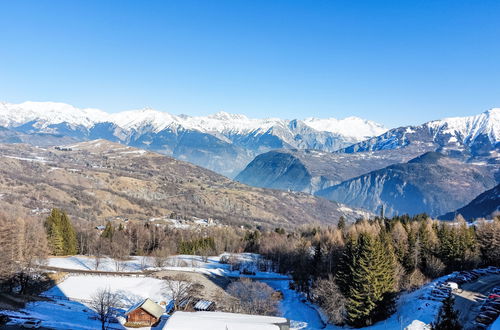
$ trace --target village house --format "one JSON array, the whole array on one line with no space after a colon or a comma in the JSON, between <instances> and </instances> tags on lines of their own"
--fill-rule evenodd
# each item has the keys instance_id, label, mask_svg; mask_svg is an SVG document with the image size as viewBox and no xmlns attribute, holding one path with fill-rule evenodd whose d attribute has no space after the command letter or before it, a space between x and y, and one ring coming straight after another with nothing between
<instances>
[{"instance_id":1,"label":"village house","mask_svg":"<svg viewBox=\"0 0 500 330\"><path fill-rule=\"evenodd\" d=\"M127 320L127 324L137 326L151 326L155 324L159 321L161 316L164 312L164 308L150 299L148 298L130 307L128 311L125 314Z\"/></svg>"}]
</instances>

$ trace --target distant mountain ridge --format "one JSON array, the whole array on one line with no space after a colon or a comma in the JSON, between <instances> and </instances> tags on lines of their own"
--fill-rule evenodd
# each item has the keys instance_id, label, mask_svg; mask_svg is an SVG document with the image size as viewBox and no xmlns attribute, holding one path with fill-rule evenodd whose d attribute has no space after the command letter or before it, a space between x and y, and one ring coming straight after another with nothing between
<instances>
[{"instance_id":1,"label":"distant mountain ridge","mask_svg":"<svg viewBox=\"0 0 500 330\"><path fill-rule=\"evenodd\" d=\"M380 135L339 150L332 153L310 150L274 150L257 156L236 178L241 182L261 187L308 192L313 193L319 190L324 189L355 177L393 164L404 163L427 152L436 151L468 163L487 164L500 168L500 109L496 108L474 116L450 118L433 121L416 126L409 126L392 129Z\"/></svg>"},{"instance_id":2,"label":"distant mountain ridge","mask_svg":"<svg viewBox=\"0 0 500 330\"><path fill-rule=\"evenodd\" d=\"M350 153L331 153L315 150L280 149L267 152L259 155L241 172L235 177L236 181L259 187L314 193L318 191L340 183L351 178L394 164L408 161L421 153L422 149L415 150L409 148L402 150L391 150ZM427 151L433 150L429 147Z\"/></svg>"},{"instance_id":3,"label":"distant mountain ridge","mask_svg":"<svg viewBox=\"0 0 500 330\"><path fill-rule=\"evenodd\" d=\"M466 220L471 220L479 218L489 218L496 213L496 214L500 214L500 184L493 188L482 193L469 203L465 206L460 208L455 211L448 213L439 217L440 219L449 220L454 219L455 215L461 214Z\"/></svg>"},{"instance_id":4,"label":"distant mountain ridge","mask_svg":"<svg viewBox=\"0 0 500 330\"><path fill-rule=\"evenodd\" d=\"M441 120L432 121L416 126L410 126L395 128L388 131L379 136L371 138L340 150L337 152L348 153L382 150L399 149L412 145L428 146L430 145L437 151L456 155L460 152L464 158L477 157L498 157L498 152L500 148L500 108L494 108L474 116L446 118Z\"/></svg>"},{"instance_id":5,"label":"distant mountain ridge","mask_svg":"<svg viewBox=\"0 0 500 330\"><path fill-rule=\"evenodd\" d=\"M426 213L435 217L455 209L469 202L480 193L498 184L498 168L491 165L467 163L461 161L436 152L428 152L406 163L395 164L381 169L370 172L317 192L316 195L340 202L351 206L361 207L378 214L383 206L386 215Z\"/></svg>"},{"instance_id":6,"label":"distant mountain ridge","mask_svg":"<svg viewBox=\"0 0 500 330\"><path fill-rule=\"evenodd\" d=\"M282 148L315 149L326 151L334 151L373 136L379 135L386 131L381 124L355 117L350 117L340 120L334 118L322 119L313 118L288 120L279 118L253 119L242 115L220 112L213 115L195 117L183 115L178 116L150 109L136 110L110 114L97 109L80 109L64 103L46 102L26 102L19 104L0 103L0 126L25 134L49 134L60 135L80 141L102 138L140 148L156 151L203 166L230 177L234 176L257 155L270 150Z\"/></svg>"}]
</instances>

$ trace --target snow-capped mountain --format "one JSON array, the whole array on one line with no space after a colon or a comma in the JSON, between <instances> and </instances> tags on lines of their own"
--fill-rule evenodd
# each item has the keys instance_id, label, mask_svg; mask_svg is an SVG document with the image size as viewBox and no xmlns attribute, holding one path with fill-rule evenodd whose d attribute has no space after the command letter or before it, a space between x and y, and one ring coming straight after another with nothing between
<instances>
[{"instance_id":1,"label":"snow-capped mountain","mask_svg":"<svg viewBox=\"0 0 500 330\"><path fill-rule=\"evenodd\" d=\"M305 124L319 131L325 131L350 137L355 139L362 140L382 134L388 130L385 127L377 123L357 117L348 117L344 119L328 118L324 119L316 118L306 118L304 121Z\"/></svg>"},{"instance_id":2,"label":"snow-capped mountain","mask_svg":"<svg viewBox=\"0 0 500 330\"><path fill-rule=\"evenodd\" d=\"M405 147L411 144L416 145L432 145L439 151L446 153L463 153L465 157L487 156L498 157L498 153L500 146L500 108L494 108L474 116L446 118L445 119L428 122L418 126L409 126L392 129L381 135L355 144L340 151L349 153L363 151L368 151L392 149L397 149Z\"/></svg>"},{"instance_id":3,"label":"snow-capped mountain","mask_svg":"<svg viewBox=\"0 0 500 330\"><path fill-rule=\"evenodd\" d=\"M331 152L387 131L383 126L374 122L355 117L338 120L334 118L324 119L309 118L304 120L295 119L291 120L275 118L257 119L249 118L243 115L220 112L207 116L198 116L176 115L151 109L134 110L111 114L97 109L80 109L64 103L46 102L25 102L20 104L0 103L0 126L25 134L55 134L79 140L103 138L137 147L161 152L208 168L231 177L235 175L258 154L271 150L280 148L317 149Z\"/></svg>"}]
</instances>

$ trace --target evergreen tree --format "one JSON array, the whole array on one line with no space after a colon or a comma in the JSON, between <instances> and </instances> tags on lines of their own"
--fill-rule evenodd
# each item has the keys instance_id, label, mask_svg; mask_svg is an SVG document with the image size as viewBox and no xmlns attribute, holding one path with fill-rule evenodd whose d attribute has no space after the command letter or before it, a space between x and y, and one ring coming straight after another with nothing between
<instances>
[{"instance_id":1,"label":"evergreen tree","mask_svg":"<svg viewBox=\"0 0 500 330\"><path fill-rule=\"evenodd\" d=\"M76 232L69 218L64 211L55 208L47 218L45 224L49 245L53 255L73 255L77 253L77 239Z\"/></svg>"},{"instance_id":2,"label":"evergreen tree","mask_svg":"<svg viewBox=\"0 0 500 330\"><path fill-rule=\"evenodd\" d=\"M73 255L78 252L77 237L76 232L69 218L63 210L61 213L61 228L63 237L64 245L64 255Z\"/></svg>"},{"instance_id":3,"label":"evergreen tree","mask_svg":"<svg viewBox=\"0 0 500 330\"><path fill-rule=\"evenodd\" d=\"M438 315L436 322L432 324L432 330L461 330L462 327L459 321L459 316L458 312L454 310L454 299L452 294L450 293L447 298L443 302L443 304Z\"/></svg>"},{"instance_id":4,"label":"evergreen tree","mask_svg":"<svg viewBox=\"0 0 500 330\"><path fill-rule=\"evenodd\" d=\"M114 232L114 228L109 221L108 221L101 235L101 237L106 238L110 240L112 240Z\"/></svg>"},{"instance_id":5,"label":"evergreen tree","mask_svg":"<svg viewBox=\"0 0 500 330\"><path fill-rule=\"evenodd\" d=\"M357 240L350 235L347 238L346 244L341 258L338 266L338 270L336 278L337 284L340 290L345 297L348 296L351 283L352 273L352 265L357 264Z\"/></svg>"},{"instance_id":6,"label":"evergreen tree","mask_svg":"<svg viewBox=\"0 0 500 330\"><path fill-rule=\"evenodd\" d=\"M63 236L60 224L61 213L59 209L53 209L50 214L47 218L45 222L45 229L46 229L49 246L53 255L64 255L64 243Z\"/></svg>"},{"instance_id":7,"label":"evergreen tree","mask_svg":"<svg viewBox=\"0 0 500 330\"><path fill-rule=\"evenodd\" d=\"M343 231L345 229L346 225L345 218L342 216L340 216L337 226L338 229Z\"/></svg>"},{"instance_id":8,"label":"evergreen tree","mask_svg":"<svg viewBox=\"0 0 500 330\"><path fill-rule=\"evenodd\" d=\"M373 235L365 233L361 233L358 238L355 249L348 252L350 254L354 252L355 257L347 261L347 267L342 270L340 282L342 290L346 292L347 301L346 312L346 321L353 326L361 327L372 324L388 315L393 311L394 305L394 286L395 284L394 273L395 266L394 261L394 256L389 243L386 237L377 237Z\"/></svg>"}]
</instances>

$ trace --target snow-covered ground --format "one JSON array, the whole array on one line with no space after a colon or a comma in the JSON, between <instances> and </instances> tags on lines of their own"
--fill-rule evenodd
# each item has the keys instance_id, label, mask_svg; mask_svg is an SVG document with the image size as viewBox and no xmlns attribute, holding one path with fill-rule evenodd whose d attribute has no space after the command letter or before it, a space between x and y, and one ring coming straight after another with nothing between
<instances>
[{"instance_id":1,"label":"snow-covered ground","mask_svg":"<svg viewBox=\"0 0 500 330\"><path fill-rule=\"evenodd\" d=\"M303 296L294 290L289 289L289 281L269 281L263 281L267 284L270 285L273 289L282 291L283 299L279 305L279 311L280 315L290 320L291 329L302 330L317 330L322 329L329 330L340 329L342 328L330 325L327 326L316 309L305 301Z\"/></svg>"},{"instance_id":2,"label":"snow-covered ground","mask_svg":"<svg viewBox=\"0 0 500 330\"><path fill-rule=\"evenodd\" d=\"M58 329L100 329L100 323L90 317L94 314L88 306L90 300L95 292L100 289L108 289L119 295L119 303L124 309L148 297L159 302L163 301L170 302L170 293L164 288L161 280L150 277L101 276L93 275L71 275L62 282L41 294L55 300L53 301L41 301L29 303L20 312L7 312L8 315L24 318L29 317L42 320L43 326ZM125 329L119 324L115 324L114 328ZM18 319L13 322L23 321Z\"/></svg>"},{"instance_id":3,"label":"snow-covered ground","mask_svg":"<svg viewBox=\"0 0 500 330\"><path fill-rule=\"evenodd\" d=\"M27 304L26 307L18 312L6 311L1 312L10 316L11 316L12 320L9 324L22 324L24 318L28 317L40 320L42 320L42 325L45 327L57 329L70 329L79 330L98 329L102 326L99 321L91 319L90 317L94 313L86 306L80 302L62 301L52 302L46 301L34 302ZM22 318L21 319L13 318L17 316Z\"/></svg>"},{"instance_id":4,"label":"snow-covered ground","mask_svg":"<svg viewBox=\"0 0 500 330\"><path fill-rule=\"evenodd\" d=\"M235 255L244 265L245 269L255 272L255 275L246 275L237 270L232 271L230 265L221 263L220 260L225 254L208 257L205 262L203 257L190 255L179 255L168 257L163 267L155 267L153 258L149 257L134 256L125 261L117 263L114 259L106 257L102 258L97 270L101 271L118 272L140 272L143 270L174 270L196 272L208 275L235 277L272 278L281 278L285 279L289 277L279 274L259 271L255 266L259 256L254 254L244 253ZM95 263L95 258L84 256L73 256L69 257L52 257L48 259L48 266L67 269L82 270L96 270Z\"/></svg>"},{"instance_id":5,"label":"snow-covered ground","mask_svg":"<svg viewBox=\"0 0 500 330\"><path fill-rule=\"evenodd\" d=\"M150 277L111 276L85 275L71 275L64 281L45 292L44 295L49 296L63 296L71 299L82 300L90 300L93 294L100 289L107 289L119 295L120 303L126 306L131 305L146 298L150 298L158 302L163 301L167 302L170 301L170 293L164 289L162 280Z\"/></svg>"},{"instance_id":6,"label":"snow-covered ground","mask_svg":"<svg viewBox=\"0 0 500 330\"><path fill-rule=\"evenodd\" d=\"M164 301L169 303L171 294L164 288L161 280L149 277L111 276L85 275L71 275L62 282L42 294L55 300L53 301L43 301L28 303L25 308L17 312L7 312L12 316L36 318L42 320L43 326L59 329L95 329L100 328L100 323L90 318L94 314L88 306L90 300L95 292L100 289L108 289L119 295L119 303L124 309L148 297L158 302ZM114 327L121 329L125 328L117 323Z\"/></svg>"},{"instance_id":7,"label":"snow-covered ground","mask_svg":"<svg viewBox=\"0 0 500 330\"><path fill-rule=\"evenodd\" d=\"M429 329L428 325L434 321L442 304L438 301L428 299L432 290L436 287L437 283L445 281L450 275L446 275L412 292L402 294L397 302L397 310L392 316L385 320L363 329L376 330L396 329L423 330ZM325 325L317 307L305 301L302 295L293 290L289 289L287 281L263 281L275 289L280 290L283 294L283 299L279 305L280 315L291 320L291 325L293 329L314 330L322 329L333 330L348 329L348 327L341 327L333 325Z\"/></svg>"},{"instance_id":8,"label":"snow-covered ground","mask_svg":"<svg viewBox=\"0 0 500 330\"><path fill-rule=\"evenodd\" d=\"M76 270L92 270L116 272L118 271L123 272L140 272L144 269L151 266L153 262L147 257L131 257L129 260L117 262L113 259L108 257L103 257L99 262L99 266L96 268L96 258L85 256L71 256L69 257L50 257L48 260L48 266Z\"/></svg>"}]
</instances>

